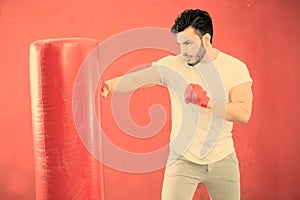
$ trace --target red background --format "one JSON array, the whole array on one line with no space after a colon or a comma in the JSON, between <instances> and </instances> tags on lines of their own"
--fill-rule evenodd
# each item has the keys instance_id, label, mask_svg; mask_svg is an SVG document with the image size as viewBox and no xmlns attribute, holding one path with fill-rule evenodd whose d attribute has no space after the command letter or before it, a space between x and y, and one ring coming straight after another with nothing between
<instances>
[{"instance_id":1,"label":"red background","mask_svg":"<svg viewBox=\"0 0 300 200\"><path fill-rule=\"evenodd\" d=\"M1 96L0 127L0 199L35 199L33 144L31 117L29 78L29 44L38 39L69 37L89 37L102 41L113 35L129 29L151 26L169 28L178 14L185 8L201 8L209 11L213 17L215 30L214 46L242 60L247 64L253 79L254 102L252 118L247 125L237 125L234 129L234 137L241 168L242 199L247 200L274 199L295 200L300 198L298 187L300 183L299 158L300 149L298 145L300 138L298 133L299 105L300 96L297 88L300 83L298 51L300 30L298 24L300 4L297 0L247 0L185 0L153 0L145 1L131 0L121 1L79 0L75 1L59 0L46 1L30 0L0 0L0 91ZM105 168L104 173L105 188L104 193L107 200L122 199L159 199L163 174L162 170L146 174L128 174ZM128 55L113 64L106 72L105 77L120 75L135 66L155 60L162 56L164 52L148 52L146 50ZM147 124L149 103L133 106L133 118L140 124ZM130 147L137 151L147 151L147 145L136 142L130 143ZM118 130L107 116L106 126L111 126L118 135ZM137 92L135 100L139 101L146 92ZM158 137L163 141L167 140L166 135ZM170 127L168 123L164 132Z\"/></svg>"}]
</instances>

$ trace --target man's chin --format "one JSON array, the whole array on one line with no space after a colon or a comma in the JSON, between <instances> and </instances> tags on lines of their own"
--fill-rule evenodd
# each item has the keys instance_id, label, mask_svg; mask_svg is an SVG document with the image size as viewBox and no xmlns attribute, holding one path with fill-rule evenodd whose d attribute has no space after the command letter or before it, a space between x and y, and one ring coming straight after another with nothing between
<instances>
[{"instance_id":1,"label":"man's chin","mask_svg":"<svg viewBox=\"0 0 300 200\"><path fill-rule=\"evenodd\" d=\"M193 66L199 63L201 61L194 58L195 57L191 57L189 58L184 58L184 59L187 63L189 66Z\"/></svg>"},{"instance_id":2,"label":"man's chin","mask_svg":"<svg viewBox=\"0 0 300 200\"><path fill-rule=\"evenodd\" d=\"M188 62L186 63L190 66L194 66L196 64Z\"/></svg>"},{"instance_id":3,"label":"man's chin","mask_svg":"<svg viewBox=\"0 0 300 200\"><path fill-rule=\"evenodd\" d=\"M187 63L189 66L193 66L199 63L199 61L192 61L194 62L190 61L187 61Z\"/></svg>"}]
</instances>

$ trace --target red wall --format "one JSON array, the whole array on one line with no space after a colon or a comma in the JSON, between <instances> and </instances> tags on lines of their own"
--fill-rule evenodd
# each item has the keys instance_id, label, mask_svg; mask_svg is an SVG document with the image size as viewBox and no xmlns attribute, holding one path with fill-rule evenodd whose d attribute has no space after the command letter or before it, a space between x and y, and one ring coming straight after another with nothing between
<instances>
[{"instance_id":1,"label":"red wall","mask_svg":"<svg viewBox=\"0 0 300 200\"><path fill-rule=\"evenodd\" d=\"M298 54L300 30L298 24L300 4L297 0L254 0L250 1L230 0L185 0L155 0L143 1L133 0L121 1L79 0L75 1L59 0L46 1L30 0L1 0L0 5L0 93L1 97L0 126L0 199L35 199L32 137L31 124L29 79L29 44L33 41L40 39L66 37L89 37L102 41L110 36L129 29L152 26L169 28L172 24L174 19L184 8L200 8L208 10L213 17L215 28L214 45L218 48L239 58L247 64L254 81L253 86L254 95L253 112L249 125L235 125L235 142L241 167L242 199L247 200L278 199L287 200L300 199L300 193L298 189L300 182L299 160L300 156L298 125L300 95L298 87L300 80L299 76L300 72ZM105 191L105 199L111 200L122 199L159 199L162 181L163 170L145 174L127 174L106 167L104 171ZM122 74L134 66L153 61L164 54L160 51L149 55L146 51L136 53L134 62L130 59L117 62L109 68L105 76L109 77ZM146 111L133 117L141 124L148 124L148 104L140 104L133 108ZM137 151L147 150L143 143L131 142L131 147ZM112 126L116 134L121 134L109 118L105 126ZM136 93L136 100L140 99L145 93ZM165 142L168 137L160 135L159 139Z\"/></svg>"}]
</instances>

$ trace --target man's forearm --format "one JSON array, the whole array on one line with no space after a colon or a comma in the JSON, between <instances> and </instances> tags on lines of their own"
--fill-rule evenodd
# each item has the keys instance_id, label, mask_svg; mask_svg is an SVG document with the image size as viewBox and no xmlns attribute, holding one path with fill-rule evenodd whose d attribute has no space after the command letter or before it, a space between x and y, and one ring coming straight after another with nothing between
<instances>
[{"instance_id":1,"label":"man's forearm","mask_svg":"<svg viewBox=\"0 0 300 200\"><path fill-rule=\"evenodd\" d=\"M107 86L107 91L102 94L103 97L107 96L108 92L123 93L127 93L143 87L152 86L161 83L161 79L159 73L154 68L150 67L149 68L145 68L145 69L130 73L108 80L105 81L105 85Z\"/></svg>"},{"instance_id":2,"label":"man's forearm","mask_svg":"<svg viewBox=\"0 0 300 200\"><path fill-rule=\"evenodd\" d=\"M208 109L212 109L218 116L223 117L228 121L240 123L245 124L249 121L251 114L251 109L247 108L250 107L244 104L245 103L238 102L224 103L213 101L210 100L207 107Z\"/></svg>"}]
</instances>

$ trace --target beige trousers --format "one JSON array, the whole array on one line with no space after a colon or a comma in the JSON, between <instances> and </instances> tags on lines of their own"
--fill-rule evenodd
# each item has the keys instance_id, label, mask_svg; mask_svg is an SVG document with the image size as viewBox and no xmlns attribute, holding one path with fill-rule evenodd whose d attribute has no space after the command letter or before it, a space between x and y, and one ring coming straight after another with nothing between
<instances>
[{"instance_id":1,"label":"beige trousers","mask_svg":"<svg viewBox=\"0 0 300 200\"><path fill-rule=\"evenodd\" d=\"M240 200L240 178L238 161L235 152L234 152L223 159L217 162L206 165L202 165L194 163L188 160L183 157L180 157L173 162L169 160L170 164L166 167L162 192L162 200L192 200L195 191L199 183L203 183L206 185L212 200Z\"/></svg>"}]
</instances>

